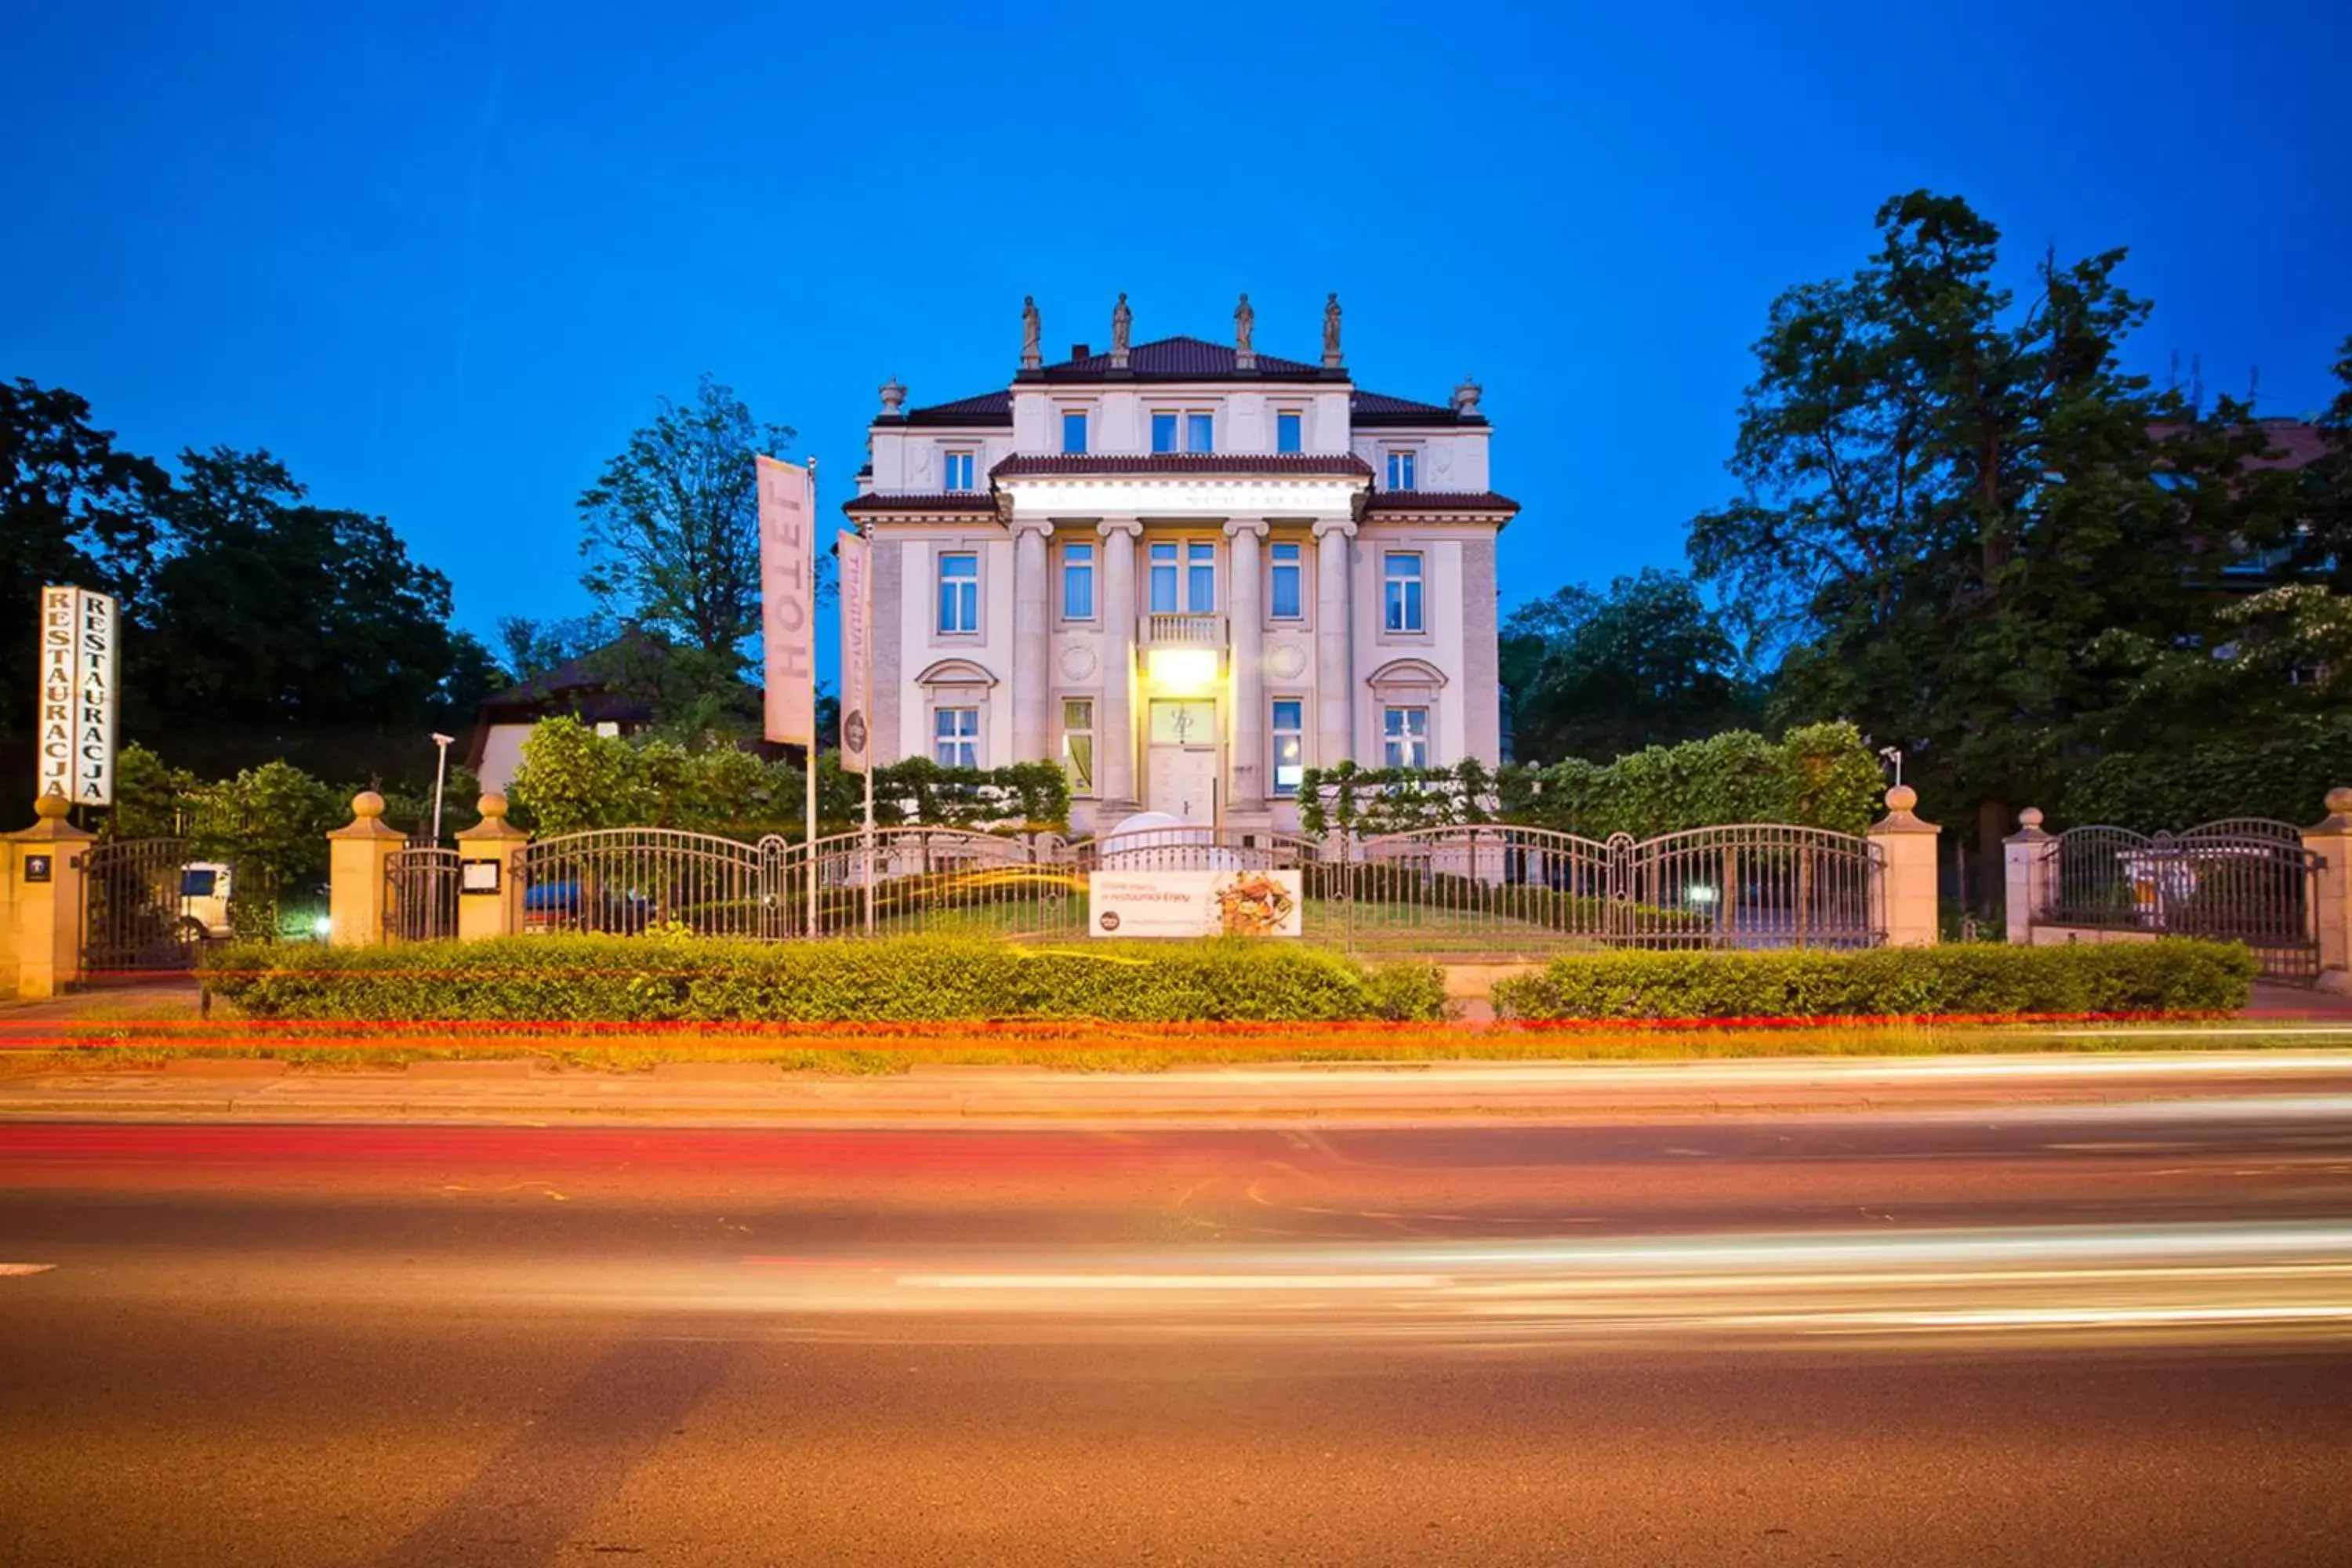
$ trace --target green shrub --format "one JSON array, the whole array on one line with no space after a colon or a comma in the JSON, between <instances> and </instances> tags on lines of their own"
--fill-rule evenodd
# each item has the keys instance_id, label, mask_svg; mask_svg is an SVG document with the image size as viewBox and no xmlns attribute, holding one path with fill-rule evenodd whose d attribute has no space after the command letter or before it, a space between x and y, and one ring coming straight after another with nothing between
<instances>
[{"instance_id":1,"label":"green shrub","mask_svg":"<svg viewBox=\"0 0 2352 1568\"><path fill-rule=\"evenodd\" d=\"M2018 947L1988 943L1853 952L1621 952L1557 957L1537 974L1503 981L1494 992L1498 1016L1524 1020L1704 1018L2226 1012L2243 1006L2258 965L2249 950L2235 944L2169 938L2159 942Z\"/></svg>"},{"instance_id":2,"label":"green shrub","mask_svg":"<svg viewBox=\"0 0 2352 1568\"><path fill-rule=\"evenodd\" d=\"M1367 974L1364 990L1372 1017L1393 1021L1435 1020L1445 1016L1447 1005L1443 971L1435 964L1423 962L1402 962L1374 966Z\"/></svg>"},{"instance_id":3,"label":"green shrub","mask_svg":"<svg viewBox=\"0 0 2352 1568\"><path fill-rule=\"evenodd\" d=\"M765 943L653 934L643 936L523 936L485 942L305 950L291 963L278 949L236 943L206 959L205 989L260 1018L704 1023L1094 1018L1115 1021L1328 1020L1438 1017L1444 996L1432 965L1375 974L1339 956L1294 942L1241 940L1147 943L1093 941L1066 948L1027 951L999 941L926 937Z\"/></svg>"}]
</instances>

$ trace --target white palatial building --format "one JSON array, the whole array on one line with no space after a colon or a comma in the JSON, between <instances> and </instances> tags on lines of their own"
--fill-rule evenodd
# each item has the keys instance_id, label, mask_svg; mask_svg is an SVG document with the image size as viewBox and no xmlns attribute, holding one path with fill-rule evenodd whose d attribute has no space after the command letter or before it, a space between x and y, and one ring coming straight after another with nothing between
<instances>
[{"instance_id":1,"label":"white palatial building","mask_svg":"<svg viewBox=\"0 0 2352 1568\"><path fill-rule=\"evenodd\" d=\"M1251 353L1245 324L1234 348L1181 336L1125 347L1122 318L1108 354L1076 346L1065 362L1044 363L1031 313L1023 365L1007 389L910 409L894 383L870 431L871 459L844 511L873 537L873 754L881 763L915 755L978 767L1055 759L1071 773L1074 825L1083 830L1146 808L1242 832L1294 827L1302 771L1349 759L1369 766L1498 760L1496 538L1517 509L1490 486L1488 425L1467 382L1442 406L1358 389L1339 356L1337 302L1328 309L1320 364Z\"/></svg>"}]
</instances>

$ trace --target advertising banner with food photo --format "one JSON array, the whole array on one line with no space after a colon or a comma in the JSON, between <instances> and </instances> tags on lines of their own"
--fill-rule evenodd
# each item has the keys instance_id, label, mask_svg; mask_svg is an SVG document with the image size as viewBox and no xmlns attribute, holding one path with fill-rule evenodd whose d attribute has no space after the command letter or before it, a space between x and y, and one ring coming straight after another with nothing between
<instances>
[{"instance_id":1,"label":"advertising banner with food photo","mask_svg":"<svg viewBox=\"0 0 2352 1568\"><path fill-rule=\"evenodd\" d=\"M1096 871L1089 878L1089 932L1101 937L1195 937L1217 935L1297 937L1302 934L1303 881L1298 870L1221 870Z\"/></svg>"}]
</instances>

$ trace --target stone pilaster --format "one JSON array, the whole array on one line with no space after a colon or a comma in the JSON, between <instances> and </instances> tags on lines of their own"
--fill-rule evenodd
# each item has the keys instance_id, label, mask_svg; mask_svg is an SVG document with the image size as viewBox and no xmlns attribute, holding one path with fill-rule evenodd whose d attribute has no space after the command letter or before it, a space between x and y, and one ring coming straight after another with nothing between
<instances>
[{"instance_id":1,"label":"stone pilaster","mask_svg":"<svg viewBox=\"0 0 2352 1568\"><path fill-rule=\"evenodd\" d=\"M1265 810L1266 792L1266 712L1263 672L1262 553L1269 525L1262 520L1232 520L1223 529L1229 542L1231 692L1233 704L1228 798L1234 811L1252 815Z\"/></svg>"},{"instance_id":2,"label":"stone pilaster","mask_svg":"<svg viewBox=\"0 0 2352 1568\"><path fill-rule=\"evenodd\" d=\"M519 934L522 930L522 892L520 860L530 837L507 821L509 804L502 794L484 794L478 803L480 822L455 835L460 858L460 884L457 903L457 937L464 942ZM481 869L484 863L496 864L495 874Z\"/></svg>"},{"instance_id":3,"label":"stone pilaster","mask_svg":"<svg viewBox=\"0 0 2352 1568\"><path fill-rule=\"evenodd\" d=\"M2058 838L2042 829L2043 812L2030 806L2019 813L2020 830L2004 840L2004 874L2005 932L2008 942L2021 945L2031 942L2032 925L2045 920L2053 905Z\"/></svg>"},{"instance_id":4,"label":"stone pilaster","mask_svg":"<svg viewBox=\"0 0 2352 1568\"><path fill-rule=\"evenodd\" d=\"M10 925L4 953L15 968L15 994L22 1000L38 1000L63 993L81 978L82 857L96 838L67 820L71 804L60 795L42 795L36 800L36 826L6 836L6 905L1 909Z\"/></svg>"},{"instance_id":5,"label":"stone pilaster","mask_svg":"<svg viewBox=\"0 0 2352 1568\"><path fill-rule=\"evenodd\" d=\"M1047 542L1054 529L1051 521L1022 518L1013 523L1014 548L1013 612L1012 661L1013 762L1045 760L1048 749L1050 626Z\"/></svg>"},{"instance_id":6,"label":"stone pilaster","mask_svg":"<svg viewBox=\"0 0 2352 1568\"><path fill-rule=\"evenodd\" d=\"M2352 788L2331 789L2326 797L2327 818L2303 833L2303 847L2319 858L2312 910L2313 932L2318 946L2320 988L2339 993L2352 991Z\"/></svg>"},{"instance_id":7,"label":"stone pilaster","mask_svg":"<svg viewBox=\"0 0 2352 1568\"><path fill-rule=\"evenodd\" d=\"M352 799L353 822L330 832L330 944L336 946L373 946L383 942L389 858L405 846L404 836L383 820L386 802L374 791L362 791Z\"/></svg>"},{"instance_id":8,"label":"stone pilaster","mask_svg":"<svg viewBox=\"0 0 2352 1568\"><path fill-rule=\"evenodd\" d=\"M1349 614L1349 582L1355 522L1349 519L1325 519L1314 524L1318 566L1317 617L1314 628L1317 676L1317 751L1311 762L1326 769L1354 755L1353 624Z\"/></svg>"},{"instance_id":9,"label":"stone pilaster","mask_svg":"<svg viewBox=\"0 0 2352 1568\"><path fill-rule=\"evenodd\" d=\"M1132 810L1136 803L1136 744L1133 695L1137 658L1137 613L1136 542L1142 529L1136 519L1113 519L1097 524L1103 542L1101 623L1103 630L1102 694L1097 741L1100 822L1109 825Z\"/></svg>"}]
</instances>

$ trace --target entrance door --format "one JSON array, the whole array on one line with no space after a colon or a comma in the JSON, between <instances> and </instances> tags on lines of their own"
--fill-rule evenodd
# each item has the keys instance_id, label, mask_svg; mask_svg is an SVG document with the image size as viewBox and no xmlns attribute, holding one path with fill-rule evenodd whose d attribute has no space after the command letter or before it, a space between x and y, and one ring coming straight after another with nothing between
<instances>
[{"instance_id":1,"label":"entrance door","mask_svg":"<svg viewBox=\"0 0 2352 1568\"><path fill-rule=\"evenodd\" d=\"M1150 703L1145 807L1204 826L1215 825L1220 769L1216 707L1213 700L1153 700Z\"/></svg>"},{"instance_id":2,"label":"entrance door","mask_svg":"<svg viewBox=\"0 0 2352 1568\"><path fill-rule=\"evenodd\" d=\"M1204 826L1213 826L1216 817L1217 752L1214 747L1155 746L1150 748L1146 808Z\"/></svg>"}]
</instances>

